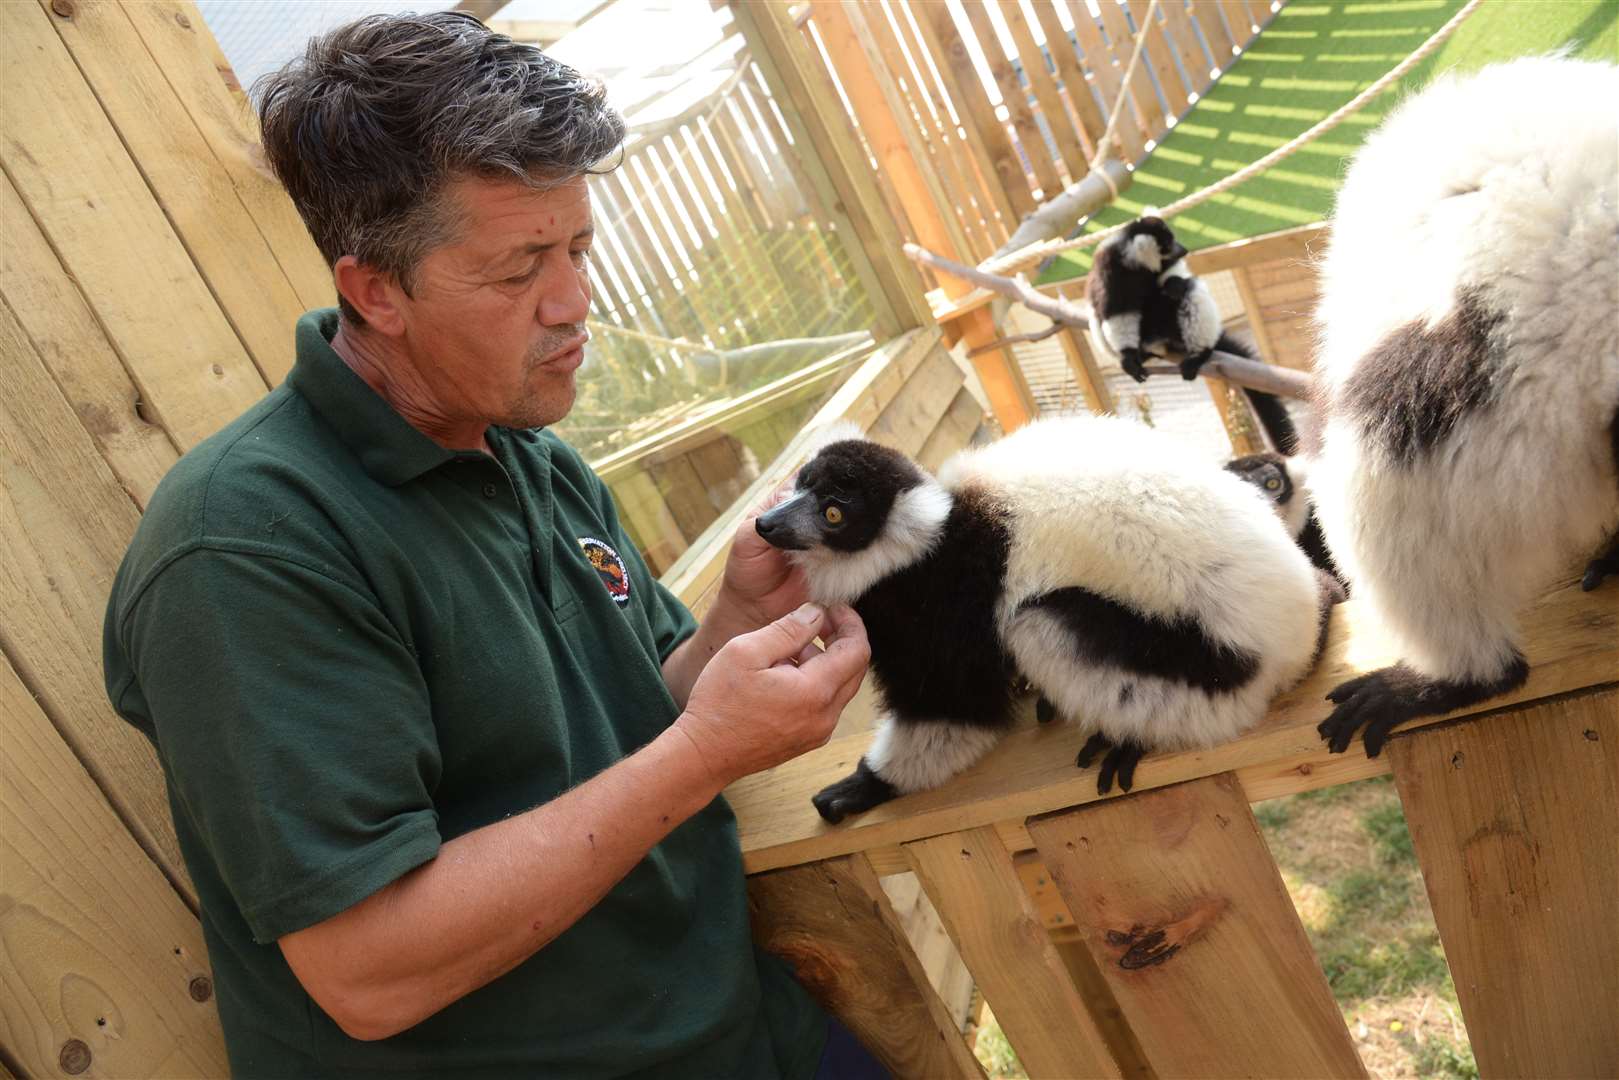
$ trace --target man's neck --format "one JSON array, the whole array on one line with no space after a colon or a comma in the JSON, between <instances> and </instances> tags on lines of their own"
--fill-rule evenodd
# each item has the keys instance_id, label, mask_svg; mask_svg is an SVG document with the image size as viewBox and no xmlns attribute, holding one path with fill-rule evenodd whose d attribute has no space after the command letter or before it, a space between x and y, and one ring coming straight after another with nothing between
<instances>
[{"instance_id":1,"label":"man's neck","mask_svg":"<svg viewBox=\"0 0 1619 1080\"><path fill-rule=\"evenodd\" d=\"M440 446L452 450L476 450L487 454L492 452L485 437L488 424L469 422L449 417L436 405L417 368L410 358L384 338L351 328L346 319L341 319L330 344L334 351L360 378L406 421Z\"/></svg>"}]
</instances>

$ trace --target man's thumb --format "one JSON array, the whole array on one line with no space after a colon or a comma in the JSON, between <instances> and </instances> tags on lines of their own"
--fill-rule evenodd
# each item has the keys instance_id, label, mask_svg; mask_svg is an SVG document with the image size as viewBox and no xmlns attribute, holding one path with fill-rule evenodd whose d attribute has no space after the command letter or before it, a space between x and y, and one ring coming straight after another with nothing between
<instances>
[{"instance_id":1,"label":"man's thumb","mask_svg":"<svg viewBox=\"0 0 1619 1080\"><path fill-rule=\"evenodd\" d=\"M795 610L762 628L753 635L757 640L763 663L769 665L796 657L822 630L826 621L825 611L814 603L805 603Z\"/></svg>"}]
</instances>

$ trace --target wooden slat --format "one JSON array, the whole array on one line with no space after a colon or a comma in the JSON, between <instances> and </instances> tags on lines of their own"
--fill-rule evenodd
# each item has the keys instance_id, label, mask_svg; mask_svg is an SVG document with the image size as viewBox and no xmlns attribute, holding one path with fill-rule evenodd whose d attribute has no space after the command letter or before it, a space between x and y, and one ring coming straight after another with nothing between
<instances>
[{"instance_id":1,"label":"wooden slat","mask_svg":"<svg viewBox=\"0 0 1619 1080\"><path fill-rule=\"evenodd\" d=\"M1199 41L1188 17L1182 0L1168 0L1160 5L1164 20L1163 29L1166 37L1173 47L1189 81L1189 89L1201 96L1213 82L1210 72L1212 66L1210 58Z\"/></svg>"},{"instance_id":2,"label":"wooden slat","mask_svg":"<svg viewBox=\"0 0 1619 1080\"><path fill-rule=\"evenodd\" d=\"M1329 235L1326 223L1315 223L1244 239L1192 252L1187 258L1188 268L1201 275L1242 266L1251 266L1280 259L1292 260L1298 263L1307 263L1321 258Z\"/></svg>"},{"instance_id":3,"label":"wooden slat","mask_svg":"<svg viewBox=\"0 0 1619 1080\"><path fill-rule=\"evenodd\" d=\"M1094 414L1113 413L1115 405L1112 394L1084 332L1077 328L1068 328L1057 334L1065 359L1086 401L1089 410Z\"/></svg>"},{"instance_id":4,"label":"wooden slat","mask_svg":"<svg viewBox=\"0 0 1619 1080\"><path fill-rule=\"evenodd\" d=\"M49 21L53 17L34 5L6 5L4 33L0 33L0 129L7 134L0 148L0 162L70 275L78 283L158 420L181 449L189 448L244 410L265 393L266 384L235 334Z\"/></svg>"},{"instance_id":5,"label":"wooden slat","mask_svg":"<svg viewBox=\"0 0 1619 1080\"><path fill-rule=\"evenodd\" d=\"M1101 28L1082 0L1069 0L1068 7L1075 26L1075 37L1084 54L1084 65L1091 73L1103 103L1105 115L1111 116L1118 98L1123 74L1103 40ZM1127 107L1116 128L1123 152L1130 160L1137 160L1144 152L1143 136L1137 111ZM1154 95L1148 104L1157 110L1161 124L1163 110L1157 106L1157 99ZM1156 133L1149 128L1147 135Z\"/></svg>"},{"instance_id":6,"label":"wooden slat","mask_svg":"<svg viewBox=\"0 0 1619 1080\"><path fill-rule=\"evenodd\" d=\"M1062 101L1041 50L1035 40L1018 0L1000 0L999 9L1012 37L1023 72L1039 105L1052 139L1065 166L1068 183L1076 183L1089 171L1081 140ZM1047 197L1052 197L1058 192L1050 192Z\"/></svg>"},{"instance_id":7,"label":"wooden slat","mask_svg":"<svg viewBox=\"0 0 1619 1080\"><path fill-rule=\"evenodd\" d=\"M914 456L923 446L949 408L964 381L964 373L943 352L937 353L911 376L894 401L868 430L868 437Z\"/></svg>"},{"instance_id":8,"label":"wooden slat","mask_svg":"<svg viewBox=\"0 0 1619 1080\"><path fill-rule=\"evenodd\" d=\"M1177 116L1186 109L1187 95L1181 80L1170 64L1169 49L1159 27L1155 26L1147 35L1144 55L1131 82L1133 93L1132 100L1144 137L1161 138L1167 129L1167 117ZM1113 56L1120 69L1120 80L1134 50L1135 33L1120 0L1098 0L1101 18L1110 40ZM1140 26L1146 10L1146 0L1132 0L1129 9L1136 26ZM1160 104L1147 69L1149 65L1158 73L1159 83L1167 102L1167 108Z\"/></svg>"},{"instance_id":9,"label":"wooden slat","mask_svg":"<svg viewBox=\"0 0 1619 1080\"><path fill-rule=\"evenodd\" d=\"M1067 724L1034 725L1031 702L1026 702L1018 725L986 759L935 791L906 796L830 829L809 803L813 793L850 773L869 743L869 736L842 737L783 766L747 778L728 789L727 796L737 814L745 865L750 872L1011 820L1097 800L1096 772L1073 767L1084 734ZM1316 777L1324 761L1342 761L1343 779L1387 770L1381 758L1368 762L1362 754L1328 755L1315 728L1332 709L1325 695L1344 680L1397 660L1393 645L1352 600L1335 608L1322 660L1300 685L1276 698L1267 715L1246 736L1208 750L1155 754L1143 759L1134 776L1137 791L1232 770L1258 769L1271 779L1265 797L1319 785ZM1518 691L1456 714L1465 715L1606 682L1619 665L1619 589L1582 592L1573 576L1522 613L1525 648L1531 667L1528 683ZM1412 726L1426 726L1443 718L1415 720Z\"/></svg>"},{"instance_id":10,"label":"wooden slat","mask_svg":"<svg viewBox=\"0 0 1619 1080\"><path fill-rule=\"evenodd\" d=\"M1394 773L1480 1073L1492 1077L1619 1076L1619 845L1613 824L1619 811L1619 687L1610 687L1393 739L1389 746Z\"/></svg>"},{"instance_id":11,"label":"wooden slat","mask_svg":"<svg viewBox=\"0 0 1619 1080\"><path fill-rule=\"evenodd\" d=\"M63 1076L62 1060L88 1061L89 1075L104 1077L171 1076L226 1076L228 1069L211 990L200 1004L189 991L193 980L209 976L201 925L136 843L9 665L0 658L0 778L0 861L5 891L0 908L0 1044L27 1075Z\"/></svg>"},{"instance_id":12,"label":"wooden slat","mask_svg":"<svg viewBox=\"0 0 1619 1080\"><path fill-rule=\"evenodd\" d=\"M918 271L902 253L900 233L885 212L864 151L845 122L845 113L821 67L783 7L771 5L739 5L733 9L758 62L778 91L777 100L790 124L811 181L820 189L823 204L841 209L837 228L875 308L878 325L873 328L879 338L932 323Z\"/></svg>"},{"instance_id":13,"label":"wooden slat","mask_svg":"<svg viewBox=\"0 0 1619 1080\"><path fill-rule=\"evenodd\" d=\"M1242 0L1219 0L1219 6L1226 19L1236 44L1244 48L1253 39L1255 32L1252 19Z\"/></svg>"},{"instance_id":14,"label":"wooden slat","mask_svg":"<svg viewBox=\"0 0 1619 1080\"><path fill-rule=\"evenodd\" d=\"M189 0L146 0L121 6L212 153L214 161L228 178L236 198L249 214L303 309L326 307L337 303L330 271L291 202L265 163L253 110L195 4Z\"/></svg>"},{"instance_id":15,"label":"wooden slat","mask_svg":"<svg viewBox=\"0 0 1619 1080\"><path fill-rule=\"evenodd\" d=\"M755 939L766 949L789 961L810 993L845 1024L897 1077L983 1077L983 1072L961 1038L912 949L869 862L860 854L750 878L748 884Z\"/></svg>"},{"instance_id":16,"label":"wooden slat","mask_svg":"<svg viewBox=\"0 0 1619 1080\"><path fill-rule=\"evenodd\" d=\"M968 145L981 174L988 180L998 180L993 189L1005 202L996 206L1006 216L1008 231L1015 226L1017 218L1033 211L1037 206L1024 171L1004 127L996 117L987 93L977 73L948 4L926 3L910 7L955 105Z\"/></svg>"},{"instance_id":17,"label":"wooden slat","mask_svg":"<svg viewBox=\"0 0 1619 1080\"><path fill-rule=\"evenodd\" d=\"M916 460L924 468L934 472L950 456L967 445L973 434L984 421L985 414L977 399L965 388L958 390L948 409L916 454Z\"/></svg>"},{"instance_id":18,"label":"wooden slat","mask_svg":"<svg viewBox=\"0 0 1619 1080\"><path fill-rule=\"evenodd\" d=\"M1061 181L1016 72L1003 50L984 6L978 3L968 3L964 7L978 44L986 57L991 75L997 85L1024 154L1031 164L1035 181L1041 189L1041 200L1051 200L1063 191Z\"/></svg>"},{"instance_id":19,"label":"wooden slat","mask_svg":"<svg viewBox=\"0 0 1619 1080\"><path fill-rule=\"evenodd\" d=\"M1113 993L1155 1073L1167 1076L1362 1076L1366 1075L1296 912L1234 775L1223 774L1031 820L1028 829L1077 923L1080 936Z\"/></svg>"},{"instance_id":20,"label":"wooden slat","mask_svg":"<svg viewBox=\"0 0 1619 1080\"><path fill-rule=\"evenodd\" d=\"M971 360L992 410L1004 433L1009 433L1038 417L1039 411L1025 377L1010 347L989 348L1005 337L996 326L989 307L981 307L956 319L956 327L969 351L974 353Z\"/></svg>"},{"instance_id":21,"label":"wooden slat","mask_svg":"<svg viewBox=\"0 0 1619 1080\"><path fill-rule=\"evenodd\" d=\"M1187 15L1202 33L1212 54L1214 64L1223 72L1228 69L1234 60L1233 47L1235 43L1220 14L1217 4L1210 0L1204 0L1200 3L1194 2L1189 5Z\"/></svg>"},{"instance_id":22,"label":"wooden slat","mask_svg":"<svg viewBox=\"0 0 1619 1080\"><path fill-rule=\"evenodd\" d=\"M293 365L292 326L305 309L236 193L235 187L145 46L122 4L107 0L75 2L70 19L53 15L49 0L40 0L40 17L52 24L171 224L266 381L274 386Z\"/></svg>"},{"instance_id":23,"label":"wooden slat","mask_svg":"<svg viewBox=\"0 0 1619 1080\"><path fill-rule=\"evenodd\" d=\"M1035 12L1064 88L1078 118L1087 156L1094 156L1097 143L1106 127L1106 120L1092 92L1073 42L1061 24L1055 3L1034 4Z\"/></svg>"},{"instance_id":24,"label":"wooden slat","mask_svg":"<svg viewBox=\"0 0 1619 1080\"><path fill-rule=\"evenodd\" d=\"M141 418L137 408L139 394L77 287L62 267L8 179L0 175L0 294L123 488L142 508L179 454L164 429Z\"/></svg>"},{"instance_id":25,"label":"wooden slat","mask_svg":"<svg viewBox=\"0 0 1619 1080\"><path fill-rule=\"evenodd\" d=\"M1031 1078L1123 1075L1041 923L1040 916L1023 887L1009 855L993 829L982 828L911 843L905 848L915 871Z\"/></svg>"},{"instance_id":26,"label":"wooden slat","mask_svg":"<svg viewBox=\"0 0 1619 1080\"><path fill-rule=\"evenodd\" d=\"M1227 433L1234 455L1240 456L1261 452L1268 448L1244 401L1232 400L1233 385L1226 380L1212 375L1202 380Z\"/></svg>"},{"instance_id":27,"label":"wooden slat","mask_svg":"<svg viewBox=\"0 0 1619 1080\"><path fill-rule=\"evenodd\" d=\"M7 307L0 307L0 506L0 612L0 647L30 686L143 847L157 859L171 879L190 890L170 818L163 779L151 743L112 713L102 682L101 627L112 578L138 522L137 508L119 485L45 369L44 364Z\"/></svg>"}]
</instances>

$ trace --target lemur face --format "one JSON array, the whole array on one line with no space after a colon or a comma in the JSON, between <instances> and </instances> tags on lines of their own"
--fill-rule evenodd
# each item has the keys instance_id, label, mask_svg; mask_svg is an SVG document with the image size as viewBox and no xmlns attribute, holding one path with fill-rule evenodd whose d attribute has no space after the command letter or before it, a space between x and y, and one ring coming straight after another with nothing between
<instances>
[{"instance_id":1,"label":"lemur face","mask_svg":"<svg viewBox=\"0 0 1619 1080\"><path fill-rule=\"evenodd\" d=\"M1260 489L1279 511L1291 502L1294 491L1292 481L1285 460L1279 455L1268 452L1235 458L1225 466L1227 470Z\"/></svg>"},{"instance_id":2,"label":"lemur face","mask_svg":"<svg viewBox=\"0 0 1619 1080\"><path fill-rule=\"evenodd\" d=\"M924 478L919 469L900 453L865 440L845 440L829 444L799 470L793 496L756 519L758 535L774 546L788 551L807 551L822 548L845 552L863 551L881 539L897 499L907 491L922 485Z\"/></svg>"},{"instance_id":3,"label":"lemur face","mask_svg":"<svg viewBox=\"0 0 1619 1080\"><path fill-rule=\"evenodd\" d=\"M1176 240L1172 231L1160 218L1148 216L1138 219L1130 224L1125 231L1126 238L1125 247L1129 260L1144 269L1159 272L1186 256L1188 250Z\"/></svg>"}]
</instances>

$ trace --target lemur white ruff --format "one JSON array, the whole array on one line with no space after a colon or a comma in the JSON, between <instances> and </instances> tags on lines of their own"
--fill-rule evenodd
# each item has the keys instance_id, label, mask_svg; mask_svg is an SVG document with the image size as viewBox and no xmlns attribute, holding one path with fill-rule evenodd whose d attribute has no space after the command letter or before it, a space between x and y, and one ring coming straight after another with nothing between
<instances>
[{"instance_id":1,"label":"lemur white ruff","mask_svg":"<svg viewBox=\"0 0 1619 1080\"><path fill-rule=\"evenodd\" d=\"M1369 605L1398 643L1403 662L1342 684L1330 697L1338 706L1320 729L1334 751L1343 751L1363 726L1367 754L1378 755L1390 728L1405 720L1475 703L1522 684L1529 669L1519 648L1518 611L1562 570L1600 549L1619 518L1619 67L1564 59L1534 57L1492 67L1466 78L1443 78L1397 108L1357 154L1339 195L1323 269L1317 378L1325 423L1309 486L1333 556L1350 581L1357 604ZM1603 576L1600 561L1587 574L1590 587Z\"/></svg>"},{"instance_id":2,"label":"lemur white ruff","mask_svg":"<svg viewBox=\"0 0 1619 1080\"><path fill-rule=\"evenodd\" d=\"M865 622L872 646L872 671L886 711L874 741L855 773L814 797L819 812L833 822L902 794L933 788L979 759L1009 727L1017 677L1024 677L1060 712L1095 732L1080 757L1082 767L1107 746L1098 789L1130 788L1135 762L1148 749L1203 747L1233 737L1257 720L1277 692L1298 680L1310 665L1324 624L1325 599L1316 573L1259 492L1232 475L1191 455L1166 435L1116 417L1039 421L986 448L962 452L945 464L936 480L903 455L860 438L831 442L801 468L793 496L758 519L759 535L792 553L818 602L851 602Z\"/></svg>"},{"instance_id":3,"label":"lemur white ruff","mask_svg":"<svg viewBox=\"0 0 1619 1080\"><path fill-rule=\"evenodd\" d=\"M1183 355L1180 368L1183 378L1193 380L1215 350L1255 360L1255 350L1223 329L1217 303L1207 285L1191 273L1185 259L1188 252L1161 219L1149 215L1134 221L1099 245L1087 283L1087 293L1103 349L1118 360L1123 370L1139 383L1148 377L1143 365L1146 353L1165 349ZM1247 390L1246 394L1258 419L1278 451L1291 454L1298 447L1295 427L1280 400L1267 392Z\"/></svg>"}]
</instances>

